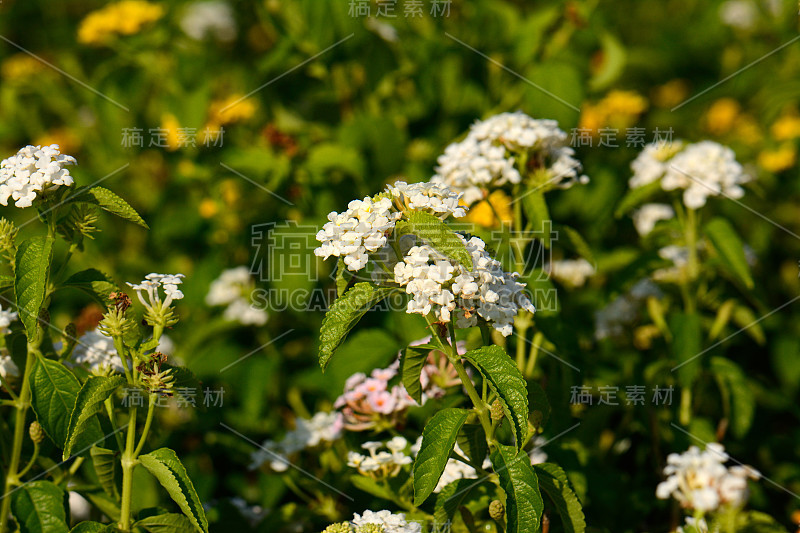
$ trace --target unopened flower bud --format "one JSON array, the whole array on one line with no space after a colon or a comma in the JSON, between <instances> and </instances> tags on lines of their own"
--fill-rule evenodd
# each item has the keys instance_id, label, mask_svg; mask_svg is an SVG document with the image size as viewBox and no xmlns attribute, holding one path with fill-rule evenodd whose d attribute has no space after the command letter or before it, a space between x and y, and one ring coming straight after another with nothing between
<instances>
[{"instance_id":1,"label":"unopened flower bud","mask_svg":"<svg viewBox=\"0 0 800 533\"><path fill-rule=\"evenodd\" d=\"M498 500L494 500L490 503L489 510L489 514L492 519L499 521L503 519L505 515L505 508L502 502Z\"/></svg>"},{"instance_id":2,"label":"unopened flower bud","mask_svg":"<svg viewBox=\"0 0 800 533\"><path fill-rule=\"evenodd\" d=\"M38 421L33 421L29 427L29 435L34 444L40 444L44 439L45 434L43 429L41 425Z\"/></svg>"},{"instance_id":3,"label":"unopened flower bud","mask_svg":"<svg viewBox=\"0 0 800 533\"><path fill-rule=\"evenodd\" d=\"M504 413L502 404L500 400L495 400L491 406L490 410L491 418L495 421L499 421L503 419Z\"/></svg>"},{"instance_id":4,"label":"unopened flower bud","mask_svg":"<svg viewBox=\"0 0 800 533\"><path fill-rule=\"evenodd\" d=\"M352 528L349 523L345 522L340 523L332 524L325 529L322 533L352 533Z\"/></svg>"}]
</instances>

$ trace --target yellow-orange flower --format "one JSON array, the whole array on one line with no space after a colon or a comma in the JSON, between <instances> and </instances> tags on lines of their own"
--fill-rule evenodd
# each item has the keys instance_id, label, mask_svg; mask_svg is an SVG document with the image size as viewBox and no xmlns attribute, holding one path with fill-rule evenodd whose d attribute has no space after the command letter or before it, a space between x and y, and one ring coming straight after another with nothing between
<instances>
[{"instance_id":1,"label":"yellow-orange flower","mask_svg":"<svg viewBox=\"0 0 800 533\"><path fill-rule=\"evenodd\" d=\"M737 119L740 115L741 107L737 101L731 98L722 98L715 101L710 107L706 114L705 120L706 129L713 134L718 135L723 135L731 131Z\"/></svg>"},{"instance_id":2,"label":"yellow-orange flower","mask_svg":"<svg viewBox=\"0 0 800 533\"><path fill-rule=\"evenodd\" d=\"M216 201L210 198L207 198L202 200L198 208L199 213L201 217L207 219L211 218L217 214L219 210Z\"/></svg>"},{"instance_id":3,"label":"yellow-orange flower","mask_svg":"<svg viewBox=\"0 0 800 533\"><path fill-rule=\"evenodd\" d=\"M778 141L791 140L800 137L800 116L793 114L786 115L783 115L774 122L771 127L772 136Z\"/></svg>"},{"instance_id":4,"label":"yellow-orange flower","mask_svg":"<svg viewBox=\"0 0 800 533\"><path fill-rule=\"evenodd\" d=\"M48 146L52 144L58 145L62 153L73 153L77 151L81 144L80 138L70 130L62 128L51 130L33 140L34 145Z\"/></svg>"},{"instance_id":5,"label":"yellow-orange flower","mask_svg":"<svg viewBox=\"0 0 800 533\"><path fill-rule=\"evenodd\" d=\"M252 117L256 111L256 104L252 99L246 98L239 94L235 94L221 100L216 100L211 103L209 107L209 116L208 123L219 126L244 121Z\"/></svg>"},{"instance_id":6,"label":"yellow-orange flower","mask_svg":"<svg viewBox=\"0 0 800 533\"><path fill-rule=\"evenodd\" d=\"M139 0L123 0L88 14L81 23L78 32L78 41L82 43L97 46L106 44L118 35L131 35L139 32L144 26L160 19L164 13L164 9L162 5Z\"/></svg>"},{"instance_id":7,"label":"yellow-orange flower","mask_svg":"<svg viewBox=\"0 0 800 533\"><path fill-rule=\"evenodd\" d=\"M165 133L165 140L168 150L173 151L177 150L181 144L180 128L181 128L180 124L175 116L171 114L165 114L162 118L161 128Z\"/></svg>"},{"instance_id":8,"label":"yellow-orange flower","mask_svg":"<svg viewBox=\"0 0 800 533\"><path fill-rule=\"evenodd\" d=\"M511 198L501 190L494 190L488 197L488 198L473 206L467 213L466 220L480 226L489 228L498 226L500 222L510 224L512 220Z\"/></svg>"},{"instance_id":9,"label":"yellow-orange flower","mask_svg":"<svg viewBox=\"0 0 800 533\"><path fill-rule=\"evenodd\" d=\"M597 103L593 104L588 102L583 104L579 128L591 130L596 134L598 129L606 127L618 128L626 128L632 126L641 114L647 110L648 102L646 98L634 91L613 90Z\"/></svg>"},{"instance_id":10,"label":"yellow-orange flower","mask_svg":"<svg viewBox=\"0 0 800 533\"><path fill-rule=\"evenodd\" d=\"M797 158L797 150L793 143L785 143L776 149L766 149L761 152L758 157L758 162L761 167L770 172L776 173L790 168L795 165Z\"/></svg>"}]
</instances>

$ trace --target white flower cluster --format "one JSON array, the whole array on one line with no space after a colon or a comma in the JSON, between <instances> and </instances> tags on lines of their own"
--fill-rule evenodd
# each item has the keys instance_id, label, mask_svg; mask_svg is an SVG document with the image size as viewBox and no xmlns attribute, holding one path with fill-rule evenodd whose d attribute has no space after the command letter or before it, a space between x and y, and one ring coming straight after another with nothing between
<instances>
[{"instance_id":1,"label":"white flower cluster","mask_svg":"<svg viewBox=\"0 0 800 533\"><path fill-rule=\"evenodd\" d=\"M409 443L405 438L397 436L385 443L373 441L362 443L362 447L370 453L366 456L352 451L348 453L348 466L355 468L363 475L383 479L396 476L401 471L403 466L410 465L413 461L412 457L404 453ZM385 446L389 451L378 451Z\"/></svg>"},{"instance_id":2,"label":"white flower cluster","mask_svg":"<svg viewBox=\"0 0 800 533\"><path fill-rule=\"evenodd\" d=\"M602 309L595 313L595 337L599 340L611 337L618 337L624 334L626 329L638 319L641 305L651 296L660 298L663 294L656 284L647 278L639 281L626 293L618 297Z\"/></svg>"},{"instance_id":3,"label":"white flower cluster","mask_svg":"<svg viewBox=\"0 0 800 533\"><path fill-rule=\"evenodd\" d=\"M574 260L564 260L552 261L550 264L550 276L568 287L575 288L585 285L587 279L596 273L594 266L585 259L581 258Z\"/></svg>"},{"instance_id":4,"label":"white flower cluster","mask_svg":"<svg viewBox=\"0 0 800 533\"><path fill-rule=\"evenodd\" d=\"M503 271L502 264L490 256L485 249L485 244L479 237L466 238L459 236L471 255L474 267L472 272L463 266L453 262L428 245L414 246L394 269L395 280L414 298L408 302L407 313L427 315L432 310L440 321L449 322L454 314L456 328L465 328L477 325L479 317L505 336L511 335L514 318L521 308L533 313L535 309L524 292L525 284L517 281L518 274Z\"/></svg>"},{"instance_id":5,"label":"white flower cluster","mask_svg":"<svg viewBox=\"0 0 800 533\"><path fill-rule=\"evenodd\" d=\"M408 522L403 513L394 514L387 510L383 510L375 512L368 510L360 515L356 513L352 521L352 525L357 528L370 524L382 526L382 533L422 533L422 524L415 522Z\"/></svg>"},{"instance_id":6,"label":"white flower cluster","mask_svg":"<svg viewBox=\"0 0 800 533\"><path fill-rule=\"evenodd\" d=\"M682 454L670 454L667 459L667 466L663 469L667 479L658 485L656 494L659 499L667 499L673 496L683 507L703 512L716 511L720 506L727 505L739 507L744 505L749 495L747 479L759 479L760 473L750 467L744 466L726 467L724 464L729 458L721 444L711 442L702 453L695 445Z\"/></svg>"},{"instance_id":7,"label":"white flower cluster","mask_svg":"<svg viewBox=\"0 0 800 533\"><path fill-rule=\"evenodd\" d=\"M387 193L391 194L393 198L397 200L402 210L408 209L429 212L444 219L451 215L457 218L465 216L466 212L465 208L459 205L461 198L461 194L455 192L446 186L435 182L425 182L409 184L403 181L398 181L387 187Z\"/></svg>"},{"instance_id":8,"label":"white flower cluster","mask_svg":"<svg viewBox=\"0 0 800 533\"><path fill-rule=\"evenodd\" d=\"M226 320L238 322L244 325L263 326L269 318L267 312L254 306L251 302L250 295L255 287L249 269L245 266L241 266L226 270L215 280L211 284L206 299L207 304L213 306L228 305L223 315Z\"/></svg>"},{"instance_id":9,"label":"white flower cluster","mask_svg":"<svg viewBox=\"0 0 800 533\"><path fill-rule=\"evenodd\" d=\"M180 22L181 29L192 39L200 41L212 36L217 42L232 42L237 36L237 27L233 11L230 6L225 2L214 0L194 2L189 5Z\"/></svg>"},{"instance_id":10,"label":"white flower cluster","mask_svg":"<svg viewBox=\"0 0 800 533\"><path fill-rule=\"evenodd\" d=\"M633 213L633 223L639 235L643 237L652 232L658 222L664 220L669 220L675 217L675 213L670 205L659 203L649 203L643 205Z\"/></svg>"},{"instance_id":11,"label":"white flower cluster","mask_svg":"<svg viewBox=\"0 0 800 533\"><path fill-rule=\"evenodd\" d=\"M384 197L375 200L366 196L363 200L354 200L349 203L347 211L341 213L333 212L328 215L328 221L317 234L315 238L323 244L314 250L316 255L326 259L331 256L342 257L347 268L352 271L358 271L365 267L369 259L369 254L377 251L387 243L386 235L393 227L402 214L394 211L392 200Z\"/></svg>"},{"instance_id":12,"label":"white flower cluster","mask_svg":"<svg viewBox=\"0 0 800 533\"><path fill-rule=\"evenodd\" d=\"M135 290L140 301L147 309L160 309L169 307L173 301L183 299L184 295L178 287L183 282L184 274L178 274L172 275L151 273L147 275L143 281L139 284L126 283ZM165 298L162 302L158 288L164 289ZM147 293L147 301L146 301L142 293Z\"/></svg>"},{"instance_id":13,"label":"white flower cluster","mask_svg":"<svg viewBox=\"0 0 800 533\"><path fill-rule=\"evenodd\" d=\"M75 363L82 365L86 365L92 374L97 375L105 375L110 371L122 373L124 370L122 362L114 345L113 339L98 330L92 330L82 335L78 340L73 352L73 359Z\"/></svg>"},{"instance_id":14,"label":"white flower cluster","mask_svg":"<svg viewBox=\"0 0 800 533\"><path fill-rule=\"evenodd\" d=\"M15 155L3 160L0 164L0 205L7 206L10 197L18 208L30 207L37 197L56 190L61 186L71 186L74 182L68 170L63 167L76 163L75 157L60 154L58 145L53 144L49 146L27 146L19 150Z\"/></svg>"},{"instance_id":15,"label":"white flower cluster","mask_svg":"<svg viewBox=\"0 0 800 533\"><path fill-rule=\"evenodd\" d=\"M521 112L500 114L486 120L475 123L462 141L451 144L439 158L433 181L443 183L452 189L464 193L463 202L468 206L485 198L489 189L519 183L523 178L515 164L524 162L528 169L546 169L552 187L568 188L576 182L587 183L589 178L579 175L582 166L574 157L574 150L567 145L567 134L559 128L556 120L534 119Z\"/></svg>"},{"instance_id":16,"label":"white flower cluster","mask_svg":"<svg viewBox=\"0 0 800 533\"><path fill-rule=\"evenodd\" d=\"M260 449L251 454L251 463L250 468L254 470L259 468L267 462L276 473L286 471L289 467L288 455L301 451L307 448L313 448L324 442L332 442L340 438L343 426L342 416L338 413L332 413L318 412L310 419L297 418L295 429L288 432L282 440L278 442L270 440L265 441Z\"/></svg>"},{"instance_id":17,"label":"white flower cluster","mask_svg":"<svg viewBox=\"0 0 800 533\"><path fill-rule=\"evenodd\" d=\"M637 188L661 179L661 189L668 191L683 189L683 204L690 209L697 209L704 206L708 197L721 195L735 199L741 198L744 194L741 184L748 182L751 178L744 171L742 166L736 161L734 151L710 140L687 145L679 141L670 144L662 143L648 145L630 165L634 174L629 181L630 188Z\"/></svg>"},{"instance_id":18,"label":"white flower cluster","mask_svg":"<svg viewBox=\"0 0 800 533\"><path fill-rule=\"evenodd\" d=\"M1 352L0 353L0 376L4 381L8 381L12 378L16 378L19 377L19 369L10 356Z\"/></svg>"},{"instance_id":19,"label":"white flower cluster","mask_svg":"<svg viewBox=\"0 0 800 533\"><path fill-rule=\"evenodd\" d=\"M8 335L10 332L10 324L18 319L18 313L7 310L3 310L0 304L0 335Z\"/></svg>"}]
</instances>

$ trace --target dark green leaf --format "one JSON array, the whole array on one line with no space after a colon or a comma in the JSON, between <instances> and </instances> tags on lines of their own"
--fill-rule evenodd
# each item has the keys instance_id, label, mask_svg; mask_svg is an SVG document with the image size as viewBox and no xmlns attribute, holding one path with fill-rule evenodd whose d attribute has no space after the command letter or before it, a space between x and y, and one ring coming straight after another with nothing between
<instances>
[{"instance_id":1,"label":"dark green leaf","mask_svg":"<svg viewBox=\"0 0 800 533\"><path fill-rule=\"evenodd\" d=\"M88 522L82 522L69 531L72 533L103 533L107 531L109 526L108 524L104 524L97 522Z\"/></svg>"},{"instance_id":2,"label":"dark green leaf","mask_svg":"<svg viewBox=\"0 0 800 533\"><path fill-rule=\"evenodd\" d=\"M63 287L71 287L79 289L85 292L91 296L101 304L105 306L109 306L109 295L119 290L117 286L109 276L95 269L87 269L71 276L64 282Z\"/></svg>"},{"instance_id":3,"label":"dark green leaf","mask_svg":"<svg viewBox=\"0 0 800 533\"><path fill-rule=\"evenodd\" d=\"M574 251L589 262L593 264L596 262L591 248L577 230L569 226L560 224L555 227L559 233L563 233L566 237L568 243Z\"/></svg>"},{"instance_id":4,"label":"dark green leaf","mask_svg":"<svg viewBox=\"0 0 800 533\"><path fill-rule=\"evenodd\" d=\"M101 209L118 216L124 219L137 224L145 229L149 229L149 227L137 212L124 200L108 189L101 187L94 187L90 188L83 188L77 191L74 195L70 197L70 202L81 203L86 203L99 206Z\"/></svg>"},{"instance_id":5,"label":"dark green leaf","mask_svg":"<svg viewBox=\"0 0 800 533\"><path fill-rule=\"evenodd\" d=\"M104 401L112 395L118 387L125 383L125 378L119 375L109 377L101 376L90 376L82 386L77 396L75 405L71 413L65 441L62 459L67 460L75 450L79 451L83 450L86 444L82 438L83 434L93 421L97 421L96 415L101 409Z\"/></svg>"},{"instance_id":6,"label":"dark green leaf","mask_svg":"<svg viewBox=\"0 0 800 533\"><path fill-rule=\"evenodd\" d=\"M446 485L436 496L435 503L434 519L437 524L444 524L452 521L458 509L463 501L470 493L473 488L479 485L480 481L473 479L460 479Z\"/></svg>"},{"instance_id":7,"label":"dark green leaf","mask_svg":"<svg viewBox=\"0 0 800 533\"><path fill-rule=\"evenodd\" d=\"M64 502L65 494L63 490L56 485L48 481L34 481L22 485L11 494L11 504L12 512L20 528L20 533L67 533L69 528L66 522L67 518Z\"/></svg>"},{"instance_id":8,"label":"dark green leaf","mask_svg":"<svg viewBox=\"0 0 800 533\"><path fill-rule=\"evenodd\" d=\"M448 461L455 444L458 433L469 415L469 411L453 408L448 408L437 412L426 425L423 431L421 447L415 459L413 468L414 496L415 505L421 505L435 489Z\"/></svg>"},{"instance_id":9,"label":"dark green leaf","mask_svg":"<svg viewBox=\"0 0 800 533\"><path fill-rule=\"evenodd\" d=\"M20 319L25 326L29 340L37 337L37 324L40 310L44 301L52 253L53 241L51 237L37 236L24 241L18 247L15 260L15 295Z\"/></svg>"},{"instance_id":10,"label":"dark green leaf","mask_svg":"<svg viewBox=\"0 0 800 533\"><path fill-rule=\"evenodd\" d=\"M426 363L429 353L436 347L428 345L421 345L417 346L410 346L403 350L400 361L400 367L399 371L402 382L408 394L420 405L422 404L422 386L420 381L420 377L422 369Z\"/></svg>"},{"instance_id":11,"label":"dark green leaf","mask_svg":"<svg viewBox=\"0 0 800 533\"><path fill-rule=\"evenodd\" d=\"M549 249L551 244L551 233L552 229L550 217L544 194L541 190L534 189L522 195L521 199L528 221L528 226L532 228L533 234L539 237L545 248Z\"/></svg>"},{"instance_id":12,"label":"dark green leaf","mask_svg":"<svg viewBox=\"0 0 800 533\"><path fill-rule=\"evenodd\" d=\"M138 458L140 462L160 483L167 491L175 502L196 528L204 533L208 533L208 524L202 504L187 473L185 468L173 450L166 448L162 448Z\"/></svg>"},{"instance_id":13,"label":"dark green leaf","mask_svg":"<svg viewBox=\"0 0 800 533\"><path fill-rule=\"evenodd\" d=\"M10 276L3 275L1 276L0 277L0 289L4 289L6 288L13 287L14 285L14 277Z\"/></svg>"},{"instance_id":14,"label":"dark green leaf","mask_svg":"<svg viewBox=\"0 0 800 533\"><path fill-rule=\"evenodd\" d=\"M661 180L659 179L641 187L629 190L620 202L615 210L614 214L615 218L620 218L634 208L646 202L658 194L661 190Z\"/></svg>"},{"instance_id":15,"label":"dark green leaf","mask_svg":"<svg viewBox=\"0 0 800 533\"><path fill-rule=\"evenodd\" d=\"M59 448L63 448L66 442L70 417L75 406L76 400L81 387L76 377L60 363L40 357L36 362L30 378L31 380L32 406L40 423L47 434ZM102 440L103 436L98 419L93 419L88 422L84 432L83 442L96 443Z\"/></svg>"},{"instance_id":16,"label":"dark green leaf","mask_svg":"<svg viewBox=\"0 0 800 533\"><path fill-rule=\"evenodd\" d=\"M383 288L377 288L369 283L363 282L355 285L342 296L336 299L326 314L321 326L320 335L319 360L320 366L324 371L335 351L341 344L351 330L369 309L384 299L395 289Z\"/></svg>"},{"instance_id":17,"label":"dark green leaf","mask_svg":"<svg viewBox=\"0 0 800 533\"><path fill-rule=\"evenodd\" d=\"M134 526L143 528L150 533L194 533L196 530L192 522L186 516L179 514L172 513L157 515L145 518L136 522Z\"/></svg>"},{"instance_id":18,"label":"dark green leaf","mask_svg":"<svg viewBox=\"0 0 800 533\"><path fill-rule=\"evenodd\" d=\"M670 329L673 333L672 354L677 366L678 379L683 387L690 387L699 369L702 337L701 325L699 315L692 313L676 313L670 318Z\"/></svg>"},{"instance_id":19,"label":"dark green leaf","mask_svg":"<svg viewBox=\"0 0 800 533\"><path fill-rule=\"evenodd\" d=\"M730 360L723 357L713 357L710 361L710 368L723 392L724 399L729 402L731 408L730 419L731 428L735 437L740 439L744 437L752 425L755 412L755 401L754 392L749 384L746 376L740 367Z\"/></svg>"},{"instance_id":20,"label":"dark green leaf","mask_svg":"<svg viewBox=\"0 0 800 533\"><path fill-rule=\"evenodd\" d=\"M116 452L95 446L91 448L90 453L95 471L100 483L107 495L115 500L119 501L119 494L116 483L117 471L120 467L119 452Z\"/></svg>"},{"instance_id":21,"label":"dark green leaf","mask_svg":"<svg viewBox=\"0 0 800 533\"><path fill-rule=\"evenodd\" d=\"M463 426L457 438L457 444L469 460L476 466L480 467L483 463L488 453L488 447L485 433L481 425L477 424L467 424Z\"/></svg>"},{"instance_id":22,"label":"dark green leaf","mask_svg":"<svg viewBox=\"0 0 800 533\"><path fill-rule=\"evenodd\" d=\"M754 284L746 258L743 245L738 235L732 226L727 220L720 218L713 218L704 228L706 236L708 237L723 262L730 270L738 280L744 284L747 288L752 289Z\"/></svg>"},{"instance_id":23,"label":"dark green leaf","mask_svg":"<svg viewBox=\"0 0 800 533\"><path fill-rule=\"evenodd\" d=\"M561 519L565 533L584 533L586 526L585 519L580 502L571 487L565 473L561 467L551 463L544 463L532 466L537 475L539 486L553 503Z\"/></svg>"},{"instance_id":24,"label":"dark green leaf","mask_svg":"<svg viewBox=\"0 0 800 533\"><path fill-rule=\"evenodd\" d=\"M483 378L498 397L502 405L505 415L510 421L515 437L517 447L522 446L526 439L528 431L528 404L526 383L516 365L501 347L493 345L466 352L463 357L478 369Z\"/></svg>"},{"instance_id":25,"label":"dark green leaf","mask_svg":"<svg viewBox=\"0 0 800 533\"><path fill-rule=\"evenodd\" d=\"M536 473L531 465L530 457L523 451L518 452L513 446L498 445L491 454L491 460L495 471L499 477L500 485L506 494L507 533L537 533L540 529L544 506Z\"/></svg>"}]
</instances>

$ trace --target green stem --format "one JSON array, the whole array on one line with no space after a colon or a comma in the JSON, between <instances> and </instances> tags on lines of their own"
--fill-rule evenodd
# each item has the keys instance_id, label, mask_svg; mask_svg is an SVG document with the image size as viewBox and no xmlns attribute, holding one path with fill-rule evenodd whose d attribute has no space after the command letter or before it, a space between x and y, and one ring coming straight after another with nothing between
<instances>
[{"instance_id":1,"label":"green stem","mask_svg":"<svg viewBox=\"0 0 800 533\"><path fill-rule=\"evenodd\" d=\"M3 493L4 497L0 509L0 533L5 533L9 531L8 522L10 515L10 509L11 499L8 495L14 487L20 483L20 477L19 468L25 431L26 416L31 401L30 376L33 368L38 347L29 343L28 348L22 386L16 405L16 415L11 458L8 466Z\"/></svg>"},{"instance_id":2,"label":"green stem","mask_svg":"<svg viewBox=\"0 0 800 533\"><path fill-rule=\"evenodd\" d=\"M35 463L38 458L40 449L40 445L38 443L34 443L34 451L26 466L18 473L18 478L22 478L32 467Z\"/></svg>"},{"instance_id":3,"label":"green stem","mask_svg":"<svg viewBox=\"0 0 800 533\"><path fill-rule=\"evenodd\" d=\"M137 463L134 453L136 442L136 421L137 407L130 407L129 412L130 416L128 424L126 447L123 453L121 464L123 477L119 527L123 532L127 532L131 531L131 510L133 478L133 472Z\"/></svg>"},{"instance_id":4,"label":"green stem","mask_svg":"<svg viewBox=\"0 0 800 533\"><path fill-rule=\"evenodd\" d=\"M544 339L544 335L540 332L536 332L534 336L524 375L527 379L528 378L532 377L536 364L538 358L539 350Z\"/></svg>"},{"instance_id":5,"label":"green stem","mask_svg":"<svg viewBox=\"0 0 800 533\"><path fill-rule=\"evenodd\" d=\"M3 386L12 398L14 400L14 404L19 401L19 397L18 396L13 390L8 382L1 376L0 377L0 386Z\"/></svg>"},{"instance_id":6,"label":"green stem","mask_svg":"<svg viewBox=\"0 0 800 533\"><path fill-rule=\"evenodd\" d=\"M105 408L109 418L111 426L114 431L114 435L117 442L118 448L121 452L124 448L124 443L121 436L119 431L116 431L117 429L116 419L113 408L112 398L110 397L104 401Z\"/></svg>"},{"instance_id":7,"label":"green stem","mask_svg":"<svg viewBox=\"0 0 800 533\"><path fill-rule=\"evenodd\" d=\"M152 424L155 410L154 408L157 400L157 394L150 394L149 401L148 410L144 427L138 444L133 454L137 459L145 443Z\"/></svg>"}]
</instances>

